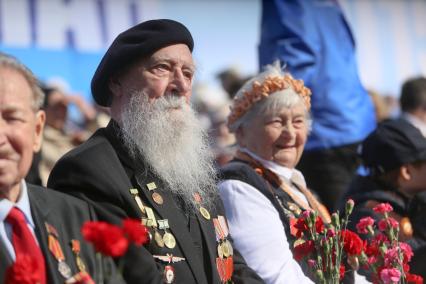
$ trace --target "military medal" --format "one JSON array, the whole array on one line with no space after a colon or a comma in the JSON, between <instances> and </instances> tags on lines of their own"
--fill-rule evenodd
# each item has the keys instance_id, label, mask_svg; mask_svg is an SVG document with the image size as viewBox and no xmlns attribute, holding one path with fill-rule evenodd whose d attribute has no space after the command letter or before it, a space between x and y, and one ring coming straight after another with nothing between
<instances>
[{"instance_id":1,"label":"military medal","mask_svg":"<svg viewBox=\"0 0 426 284\"><path fill-rule=\"evenodd\" d=\"M165 234L164 232L163 238L164 244L167 248L172 249L176 246L176 242L175 238L172 234L167 231L167 229L169 229L168 219L158 220L160 230L161 229L164 230Z\"/></svg>"},{"instance_id":2,"label":"military medal","mask_svg":"<svg viewBox=\"0 0 426 284\"><path fill-rule=\"evenodd\" d=\"M152 198L156 204L161 205L164 203L162 196L158 193L157 192L153 192L151 198L152 196Z\"/></svg>"},{"instance_id":3,"label":"military medal","mask_svg":"<svg viewBox=\"0 0 426 284\"><path fill-rule=\"evenodd\" d=\"M200 205L199 210L200 214L207 220L210 220L211 217L209 212L205 207L201 206L201 202L202 202L200 194L197 191L193 196L197 204Z\"/></svg>"},{"instance_id":4,"label":"military medal","mask_svg":"<svg viewBox=\"0 0 426 284\"><path fill-rule=\"evenodd\" d=\"M169 283L167 284L173 283L175 279L175 275L173 266L169 265L166 265L164 269L163 278L164 276L164 283Z\"/></svg>"},{"instance_id":5,"label":"military medal","mask_svg":"<svg viewBox=\"0 0 426 284\"><path fill-rule=\"evenodd\" d=\"M164 242L163 238L160 233L159 233L157 229L155 229L154 232L154 239L156 243L159 247L163 248L165 243Z\"/></svg>"},{"instance_id":6,"label":"military medal","mask_svg":"<svg viewBox=\"0 0 426 284\"><path fill-rule=\"evenodd\" d=\"M229 247L227 243L227 241L226 241L222 243L222 248L224 257L229 257L230 255Z\"/></svg>"},{"instance_id":7,"label":"military medal","mask_svg":"<svg viewBox=\"0 0 426 284\"><path fill-rule=\"evenodd\" d=\"M146 184L147 189L151 192L152 192L151 196L154 202L159 205L162 205L164 201L162 196L157 192L154 190L157 189L157 184L156 186L155 182L149 182L151 183Z\"/></svg>"},{"instance_id":8,"label":"military medal","mask_svg":"<svg viewBox=\"0 0 426 284\"><path fill-rule=\"evenodd\" d=\"M173 256L172 254L169 254L165 255L153 255L153 257L169 264L165 266L163 275L165 283L173 283L175 279L175 275L173 266L170 264L173 263L180 262L186 260L184 259L186 258Z\"/></svg>"},{"instance_id":9,"label":"military medal","mask_svg":"<svg viewBox=\"0 0 426 284\"><path fill-rule=\"evenodd\" d=\"M71 239L71 244L72 250L75 255L76 259L76 263L78 268L81 272L85 272L86 271L86 267L83 261L80 256L80 250L81 250L80 246L80 242L77 240L73 239L72 241Z\"/></svg>"},{"instance_id":10,"label":"military medal","mask_svg":"<svg viewBox=\"0 0 426 284\"><path fill-rule=\"evenodd\" d=\"M210 220L211 217L210 214L207 209L201 206L200 206L199 210L201 214L206 220Z\"/></svg>"},{"instance_id":11,"label":"military medal","mask_svg":"<svg viewBox=\"0 0 426 284\"><path fill-rule=\"evenodd\" d=\"M139 208L143 214L147 213L145 211L145 207L142 202L142 201L139 196L138 193L138 189L133 188L129 190L130 192L133 196Z\"/></svg>"},{"instance_id":12,"label":"military medal","mask_svg":"<svg viewBox=\"0 0 426 284\"><path fill-rule=\"evenodd\" d=\"M411 238L413 234L413 228L409 218L407 217L403 217L400 221L400 228L403 234L407 237Z\"/></svg>"},{"instance_id":13,"label":"military medal","mask_svg":"<svg viewBox=\"0 0 426 284\"><path fill-rule=\"evenodd\" d=\"M217 250L219 258L223 259L224 257L223 248L222 250L222 245L220 244L218 244Z\"/></svg>"},{"instance_id":14,"label":"military medal","mask_svg":"<svg viewBox=\"0 0 426 284\"><path fill-rule=\"evenodd\" d=\"M48 246L50 251L58 263L58 270L62 276L66 279L70 278L72 276L71 269L67 263L65 262L65 258L62 249L58 240L58 234L55 228L46 222L45 224L48 235Z\"/></svg>"}]
</instances>

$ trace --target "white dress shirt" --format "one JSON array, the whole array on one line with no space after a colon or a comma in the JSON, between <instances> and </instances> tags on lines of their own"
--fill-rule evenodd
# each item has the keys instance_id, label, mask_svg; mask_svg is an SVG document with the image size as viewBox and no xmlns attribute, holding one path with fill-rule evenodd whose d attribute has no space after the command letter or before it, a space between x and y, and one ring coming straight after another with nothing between
<instances>
[{"instance_id":1,"label":"white dress shirt","mask_svg":"<svg viewBox=\"0 0 426 284\"><path fill-rule=\"evenodd\" d=\"M18 208L23 212L25 216L26 222L32 234L35 236L34 230L35 226L31 213L30 203L29 201L26 183L22 179L21 186L21 191L16 204L6 199L0 199L0 240L2 241L14 262L16 257L12 242L12 226L4 221L8 215L10 211L14 206Z\"/></svg>"},{"instance_id":2,"label":"white dress shirt","mask_svg":"<svg viewBox=\"0 0 426 284\"><path fill-rule=\"evenodd\" d=\"M305 276L299 265L294 259L288 243L283 225L278 212L270 201L260 192L257 189L246 183L238 180L225 180L219 184L219 191L224 204L229 225L229 229L234 241L235 246L243 256L249 266L256 271L263 280L267 283L275 283L279 284L292 283L302 284L305 283L313 283L310 279ZM260 162L266 167L280 176L289 179L295 170L289 169L278 165L270 161L263 160L245 149L241 149ZM301 198L306 199L299 191L295 190L295 194L301 195Z\"/></svg>"}]
</instances>

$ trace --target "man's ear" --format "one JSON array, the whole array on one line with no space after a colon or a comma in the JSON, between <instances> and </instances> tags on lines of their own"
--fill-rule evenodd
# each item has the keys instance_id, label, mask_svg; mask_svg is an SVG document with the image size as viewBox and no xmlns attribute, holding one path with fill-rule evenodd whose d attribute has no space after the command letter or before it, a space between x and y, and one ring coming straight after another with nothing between
<instances>
[{"instance_id":1,"label":"man's ear","mask_svg":"<svg viewBox=\"0 0 426 284\"><path fill-rule=\"evenodd\" d=\"M40 151L43 139L43 131L45 123L46 117L44 110L40 110L36 112L35 117L34 134L33 132L34 137L33 152L38 152Z\"/></svg>"},{"instance_id":2,"label":"man's ear","mask_svg":"<svg viewBox=\"0 0 426 284\"><path fill-rule=\"evenodd\" d=\"M116 76L112 76L108 81L108 86L110 91L114 97L116 96L119 97L123 94L122 93L121 83L119 80Z\"/></svg>"},{"instance_id":3,"label":"man's ear","mask_svg":"<svg viewBox=\"0 0 426 284\"><path fill-rule=\"evenodd\" d=\"M411 178L411 167L410 169L409 165L402 165L399 169L399 177L404 181L409 181Z\"/></svg>"}]
</instances>

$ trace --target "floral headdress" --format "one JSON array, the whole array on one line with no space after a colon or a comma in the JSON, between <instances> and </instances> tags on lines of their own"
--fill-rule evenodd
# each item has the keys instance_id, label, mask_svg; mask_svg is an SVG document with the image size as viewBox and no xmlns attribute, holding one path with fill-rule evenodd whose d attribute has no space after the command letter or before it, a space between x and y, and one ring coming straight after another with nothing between
<instances>
[{"instance_id":1,"label":"floral headdress","mask_svg":"<svg viewBox=\"0 0 426 284\"><path fill-rule=\"evenodd\" d=\"M241 95L235 97L233 101L233 106L231 106L231 111L228 117L228 125L229 127L245 114L256 103L279 91L287 89L291 89L299 95L304 101L307 110L309 110L311 106L310 100L311 90L304 86L303 80L294 79L291 75L287 74L283 75L271 75L264 78L262 82L255 80L252 84L252 88L248 90L243 91Z\"/></svg>"}]
</instances>

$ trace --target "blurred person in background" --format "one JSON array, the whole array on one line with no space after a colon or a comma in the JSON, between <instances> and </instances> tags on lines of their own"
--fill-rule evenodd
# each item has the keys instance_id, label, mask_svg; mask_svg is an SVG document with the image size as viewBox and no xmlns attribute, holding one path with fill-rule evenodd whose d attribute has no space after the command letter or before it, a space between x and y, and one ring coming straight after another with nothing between
<instances>
[{"instance_id":1,"label":"blurred person in background","mask_svg":"<svg viewBox=\"0 0 426 284\"><path fill-rule=\"evenodd\" d=\"M340 7L337 1L314 1L297 0L293 1L277 0L262 0L262 8L261 39L259 49L259 62L261 67L278 59L294 77L303 79L307 87L311 89L314 94L312 101L312 109L313 123L311 132L298 167L303 173L311 189L318 194L321 200L330 211L334 211L339 200L346 190L359 164L359 160L357 156L357 148L359 144L374 128L376 123L374 110L372 102L366 91L361 84L358 74L355 52L354 39Z\"/></svg>"},{"instance_id":2,"label":"blurred person in background","mask_svg":"<svg viewBox=\"0 0 426 284\"><path fill-rule=\"evenodd\" d=\"M399 222L400 226L399 233L400 240L409 243L415 252L426 245L426 224L425 219L426 207L424 195L426 191L426 139L418 129L403 119L383 121L362 143L361 150L362 163L367 172L366 176L357 175L352 182L349 189L341 203L341 207L344 208L344 202L351 197L355 202L355 206L351 216L349 225L350 229L356 231L356 225L360 219L369 216L377 220L381 219L378 214L372 209L380 203L389 203L393 208L389 215ZM415 258L411 264L419 266ZM411 272L419 274L418 270Z\"/></svg>"},{"instance_id":3,"label":"blurred person in background","mask_svg":"<svg viewBox=\"0 0 426 284\"><path fill-rule=\"evenodd\" d=\"M299 214L302 209L312 209L318 211L325 223L330 221L327 209L319 203L308 189L302 173L295 168L302 154L311 125L310 108L310 90L304 86L302 81L294 79L282 71L279 64L267 67L265 71L256 76L243 85L234 98L228 121L229 130L235 134L238 148L235 159L222 168L219 189L225 208L230 230L233 237L235 246L241 253L248 263L263 279L267 283L312 283L304 274L300 266L293 258L292 250L295 239L290 233L290 214Z\"/></svg>"},{"instance_id":4,"label":"blurred person in background","mask_svg":"<svg viewBox=\"0 0 426 284\"><path fill-rule=\"evenodd\" d=\"M39 163L39 168L42 184L46 185L49 174L57 160L64 154L86 140L90 134L86 129L81 129L77 127L70 127L68 113L70 104L74 104L77 108L83 117L85 124L89 124L96 119L96 110L79 95L69 95L64 93L60 88L56 87L43 86L43 90L45 94L45 98L43 108L46 114L46 124L43 135L43 140L41 154L41 159Z\"/></svg>"},{"instance_id":5,"label":"blurred person in background","mask_svg":"<svg viewBox=\"0 0 426 284\"><path fill-rule=\"evenodd\" d=\"M401 117L409 122L419 129L424 136L426 136L426 78L422 77L419 77L406 80L402 86L399 100L401 111Z\"/></svg>"}]
</instances>

